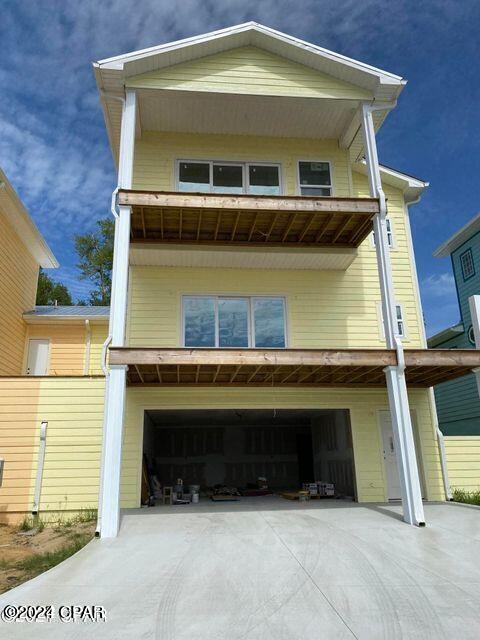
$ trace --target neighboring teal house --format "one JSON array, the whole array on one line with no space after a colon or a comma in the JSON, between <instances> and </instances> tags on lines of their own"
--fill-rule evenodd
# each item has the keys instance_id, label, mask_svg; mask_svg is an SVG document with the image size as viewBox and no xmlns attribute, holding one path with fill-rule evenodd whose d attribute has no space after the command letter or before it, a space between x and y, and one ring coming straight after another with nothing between
<instances>
[{"instance_id":1,"label":"neighboring teal house","mask_svg":"<svg viewBox=\"0 0 480 640\"><path fill-rule=\"evenodd\" d=\"M435 251L434 256L443 257L450 255L455 280L460 313L460 322L436 334L428 339L428 348L475 348L475 343L468 300L471 295L480 294L480 212ZM439 425L444 435L454 436L480 435L480 399L475 374L472 374L434 386Z\"/></svg>"}]
</instances>

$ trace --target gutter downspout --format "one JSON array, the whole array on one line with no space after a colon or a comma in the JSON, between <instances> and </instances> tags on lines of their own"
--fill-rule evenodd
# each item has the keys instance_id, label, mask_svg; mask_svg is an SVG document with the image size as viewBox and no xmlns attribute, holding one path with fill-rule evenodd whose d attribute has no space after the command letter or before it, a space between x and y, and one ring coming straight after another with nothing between
<instances>
[{"instance_id":1,"label":"gutter downspout","mask_svg":"<svg viewBox=\"0 0 480 640\"><path fill-rule=\"evenodd\" d=\"M84 372L84 376L88 376L90 368L90 363L91 341L91 330L90 323L89 319L85 319L85 326L86 340L85 351Z\"/></svg>"},{"instance_id":2,"label":"gutter downspout","mask_svg":"<svg viewBox=\"0 0 480 640\"><path fill-rule=\"evenodd\" d=\"M104 414L103 426L105 425L107 417L107 410L108 402L107 402L109 370L107 360L108 348L112 340L111 323L109 319L109 332L102 346L101 357L101 367L105 377ZM103 479L105 464L105 431L103 428L102 433L102 450L100 470L98 510L97 522L95 536L99 538L101 530L102 497L103 493ZM118 178L117 179L117 185L112 193L110 210L117 223L119 215L117 209L117 198L119 189ZM107 98L119 100L125 106L125 97L113 95L102 91L100 92ZM115 287L112 279L111 288L110 310L113 308L113 302ZM114 255L116 250L116 242L117 234L114 235Z\"/></svg>"}]
</instances>

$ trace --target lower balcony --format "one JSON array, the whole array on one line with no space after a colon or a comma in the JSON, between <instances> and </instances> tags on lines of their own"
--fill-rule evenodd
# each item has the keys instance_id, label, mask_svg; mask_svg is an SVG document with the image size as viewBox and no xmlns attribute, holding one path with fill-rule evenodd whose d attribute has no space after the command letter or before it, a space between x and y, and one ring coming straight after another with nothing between
<instances>
[{"instance_id":1,"label":"lower balcony","mask_svg":"<svg viewBox=\"0 0 480 640\"><path fill-rule=\"evenodd\" d=\"M301 349L266 350L262 349L136 348L110 348L110 365L128 365L127 381L129 386L183 385L226 386L284 386L385 387L384 367L398 364L395 350L379 349ZM480 350L430 350L414 349L405 351L405 372L408 385L412 387L427 387L463 376L480 366Z\"/></svg>"}]
</instances>

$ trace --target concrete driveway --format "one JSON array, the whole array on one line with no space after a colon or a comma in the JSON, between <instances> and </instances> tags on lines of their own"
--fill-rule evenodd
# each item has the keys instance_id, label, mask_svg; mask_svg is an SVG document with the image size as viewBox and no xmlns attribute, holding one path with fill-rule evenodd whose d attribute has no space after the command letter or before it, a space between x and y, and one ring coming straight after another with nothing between
<instances>
[{"instance_id":1,"label":"concrete driveway","mask_svg":"<svg viewBox=\"0 0 480 640\"><path fill-rule=\"evenodd\" d=\"M376 505L361 506L339 502L313 502L301 505L273 497L231 503L168 507L129 512L123 517L121 534L116 540L95 540L69 560L45 574L0 597L0 610L7 604L102 605L106 610L107 621L96 623L0 623L0 637L29 639L88 638L183 640L270 640L364 638L476 639L480 637L480 508L451 504L426 505L427 528L420 529L407 526L399 518L400 507Z\"/></svg>"}]
</instances>

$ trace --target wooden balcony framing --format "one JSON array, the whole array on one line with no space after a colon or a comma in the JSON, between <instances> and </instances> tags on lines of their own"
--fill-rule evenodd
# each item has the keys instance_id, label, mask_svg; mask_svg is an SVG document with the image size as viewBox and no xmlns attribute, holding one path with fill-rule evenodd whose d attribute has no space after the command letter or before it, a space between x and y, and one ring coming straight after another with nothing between
<instances>
[{"instance_id":1,"label":"wooden balcony framing","mask_svg":"<svg viewBox=\"0 0 480 640\"><path fill-rule=\"evenodd\" d=\"M127 379L129 386L184 385L225 386L286 386L385 387L384 367L397 364L396 351L383 349L351 349L333 350L311 349L306 350L290 349L274 350L248 349L132 348L110 348L110 364L128 365ZM468 374L475 368L480 367L480 350L416 350L405 350L406 376L407 384L412 387L427 387Z\"/></svg>"},{"instance_id":2,"label":"wooden balcony framing","mask_svg":"<svg viewBox=\"0 0 480 640\"><path fill-rule=\"evenodd\" d=\"M131 241L140 242L263 246L300 247L304 246L357 248L373 229L373 217L379 210L378 200L370 198L346 198L291 196L266 196L213 194L119 190L118 204L132 206Z\"/></svg>"}]
</instances>

